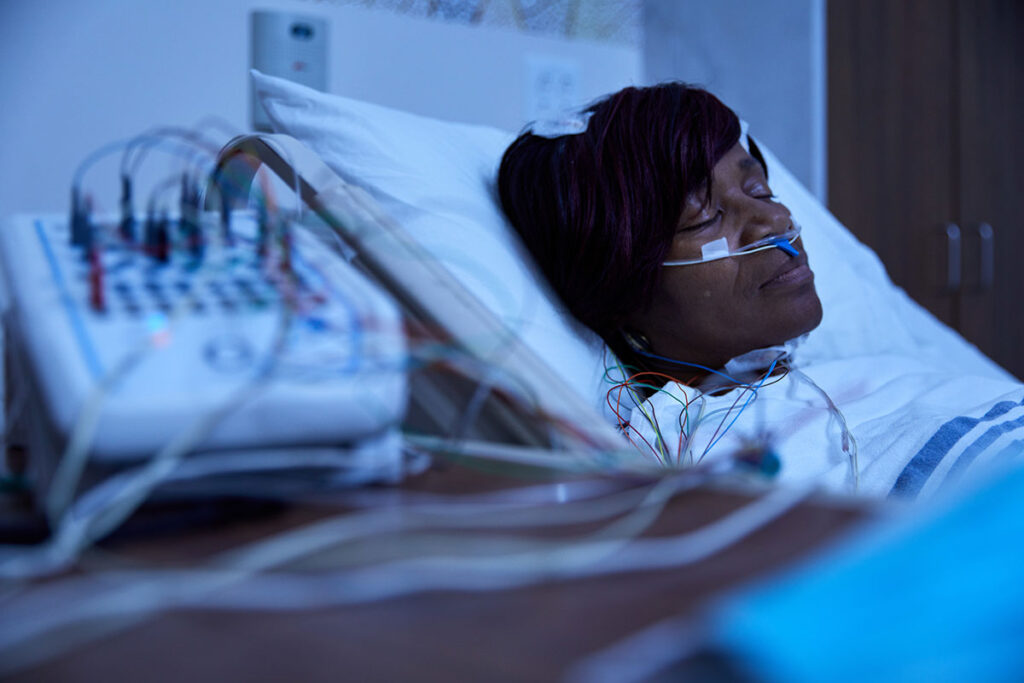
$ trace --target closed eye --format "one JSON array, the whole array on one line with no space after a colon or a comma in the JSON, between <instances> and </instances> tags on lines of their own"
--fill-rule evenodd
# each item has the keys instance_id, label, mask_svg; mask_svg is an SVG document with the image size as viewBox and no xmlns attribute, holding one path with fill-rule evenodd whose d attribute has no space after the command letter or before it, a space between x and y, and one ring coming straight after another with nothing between
<instances>
[{"instance_id":1,"label":"closed eye","mask_svg":"<svg viewBox=\"0 0 1024 683\"><path fill-rule=\"evenodd\" d=\"M773 201L777 198L776 196L768 186L762 182L758 182L747 190L748 195L754 198L759 199Z\"/></svg>"},{"instance_id":2,"label":"closed eye","mask_svg":"<svg viewBox=\"0 0 1024 683\"><path fill-rule=\"evenodd\" d=\"M722 216L723 212L722 210L718 210L715 215L708 219L699 223L682 227L679 231L682 232L690 232L709 227L718 221L718 219Z\"/></svg>"}]
</instances>

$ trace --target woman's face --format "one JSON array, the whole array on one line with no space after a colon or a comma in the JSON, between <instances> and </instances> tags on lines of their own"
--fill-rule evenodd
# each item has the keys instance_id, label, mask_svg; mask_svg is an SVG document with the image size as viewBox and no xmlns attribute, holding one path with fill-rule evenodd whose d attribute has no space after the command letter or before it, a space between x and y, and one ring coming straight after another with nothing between
<instances>
[{"instance_id":1,"label":"woman's face","mask_svg":"<svg viewBox=\"0 0 1024 683\"><path fill-rule=\"evenodd\" d=\"M755 349L780 344L811 330L821 321L822 310L801 240L793 244L801 254L792 257L778 248L691 265L663 267L652 305L629 319L629 326L649 338L653 354L719 369L731 358ZM688 197L666 260L700 259L702 245L725 236L731 251L769 235L783 232L793 227L789 209L774 200L761 165L737 143L712 169L710 202L703 194Z\"/></svg>"}]
</instances>

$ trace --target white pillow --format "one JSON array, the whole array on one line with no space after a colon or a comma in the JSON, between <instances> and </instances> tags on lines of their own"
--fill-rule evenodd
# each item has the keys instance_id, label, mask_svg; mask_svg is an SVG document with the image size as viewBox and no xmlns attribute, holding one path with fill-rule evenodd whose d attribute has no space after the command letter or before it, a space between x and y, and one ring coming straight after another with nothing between
<instances>
[{"instance_id":1,"label":"white pillow","mask_svg":"<svg viewBox=\"0 0 1024 683\"><path fill-rule=\"evenodd\" d=\"M494 184L498 162L514 135L493 128L445 122L324 93L253 71L253 85L275 129L305 143L344 179L367 189L410 234L473 292L565 380L595 405L604 407L603 344L592 332L576 324L542 285L512 230L507 224L496 199ZM804 229L803 240L808 251L825 313L822 324L806 338L799 354L806 362L890 353L908 354L969 373L1008 378L998 367L893 286L877 256L848 232L764 146L759 144L768 164L770 186Z\"/></svg>"},{"instance_id":2,"label":"white pillow","mask_svg":"<svg viewBox=\"0 0 1024 683\"><path fill-rule=\"evenodd\" d=\"M495 186L497 168L505 148L514 140L514 134L488 127L445 122L355 100L327 94L253 70L252 75L255 90L275 130L293 136L308 146L346 181L365 188L396 221L522 339L549 366L596 407L603 403L601 356L604 348L599 338L572 320L545 287L500 209Z\"/></svg>"}]
</instances>

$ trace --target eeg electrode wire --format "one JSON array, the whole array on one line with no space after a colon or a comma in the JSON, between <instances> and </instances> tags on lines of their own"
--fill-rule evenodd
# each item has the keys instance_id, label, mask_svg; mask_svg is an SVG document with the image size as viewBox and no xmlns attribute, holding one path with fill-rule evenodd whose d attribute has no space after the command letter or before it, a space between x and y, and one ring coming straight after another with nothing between
<instances>
[{"instance_id":1,"label":"eeg electrode wire","mask_svg":"<svg viewBox=\"0 0 1024 683\"><path fill-rule=\"evenodd\" d=\"M684 434L683 419L689 424L689 407L691 400L683 387L692 388L688 383L681 383L676 378L660 373L655 373L677 384L687 398L685 402L669 391L644 383L634 383L634 378L644 373L634 373L612 387L606 395L606 401L621 426L634 432L645 442L652 453L662 464L668 464L667 454L660 455L666 444L655 415L648 412L648 407L652 412L654 407L633 394L632 387L648 387L659 393L664 393L683 406L679 417L680 425L680 446L676 452L676 463L682 460L682 441L687 441L688 446L701 423L721 411L715 411L705 416L701 405L702 418L691 425L688 434ZM739 381L727 374L701 365L672 359L640 349L634 349L639 355L678 365L697 368L725 378L741 391L748 393L746 401L726 427L725 422L743 396L739 394L731 408L725 410L722 420L697 462L704 458L711 449L725 436L756 396L783 356L774 359L756 385ZM613 407L610 400L611 393L617 389L620 393L624 389L629 389L628 394L634 402L635 408L640 411L654 431L655 441L659 445L657 450L628 420L624 420L617 407ZM626 370L616 358L616 366L622 376L626 376ZM606 365L605 380L613 383L609 375L611 367Z\"/></svg>"},{"instance_id":2,"label":"eeg electrode wire","mask_svg":"<svg viewBox=\"0 0 1024 683\"><path fill-rule=\"evenodd\" d=\"M46 510L52 525L63 514L84 469L89 443L98 424L100 412L105 396L141 361L143 357L156 347L151 336L147 335L134 350L130 352L97 383L92 395L84 403L62 456L46 501ZM86 157L75 170L72 183L78 192L86 171L98 160L119 150L128 150L144 135L122 140L102 146ZM184 307L180 304L169 318L169 322L176 320ZM184 146L177 142L170 148L176 153L180 153Z\"/></svg>"},{"instance_id":3,"label":"eeg electrode wire","mask_svg":"<svg viewBox=\"0 0 1024 683\"><path fill-rule=\"evenodd\" d=\"M88 639L130 626L154 610L194 606L229 609L309 609L367 602L429 590L501 590L552 579L602 575L677 567L703 560L753 533L803 501L812 489L776 489L699 530L658 538L599 538L574 544L511 540L506 545L512 556L415 558L382 563L338 573L266 574L268 570L324 550L332 545L383 532L397 524L407 529L422 522L407 510L389 509L325 520L230 553L201 570L151 570L106 572L94 578L88 575L43 587L8 606L27 618L10 620L8 628L0 629L0 672L15 671ZM66 600L67 610L39 610L33 597L48 602L47 587L67 593L77 581L85 599ZM699 482L685 478L674 484L663 484L656 496L650 488L645 499L658 510L675 493ZM492 517L453 514L447 521L460 527L486 526L509 517L509 510L503 508ZM638 532L650 514L642 514L627 531ZM95 631L67 626L90 623ZM470 552L478 546L472 539L465 544ZM538 522L551 519L533 510Z\"/></svg>"},{"instance_id":4,"label":"eeg electrode wire","mask_svg":"<svg viewBox=\"0 0 1024 683\"><path fill-rule=\"evenodd\" d=\"M254 379L234 394L219 408L200 418L144 465L118 480L118 486L113 489L101 485L83 495L76 505L70 505L72 496L84 470L89 444L96 429L105 396L149 353L158 346L149 335L101 379L92 395L86 400L73 428L46 501L46 507L55 531L51 541L32 552L17 551L0 560L0 577L31 576L60 569L75 559L80 551L118 525L141 503L153 488L166 478L176 465L220 420L267 380L283 350L291 318L289 306L283 306L280 322L268 361ZM106 145L87 157L75 172L76 183L80 183L84 173L96 160L139 138ZM180 302L171 313L168 326L181 314L184 304Z\"/></svg>"},{"instance_id":5,"label":"eeg electrode wire","mask_svg":"<svg viewBox=\"0 0 1024 683\"><path fill-rule=\"evenodd\" d=\"M93 542L115 528L143 502L148 495L199 442L228 414L253 395L270 377L286 340L290 317L287 307L282 307L282 314L267 361L252 379L230 395L218 408L200 417L159 451L144 465L130 471L129 477L112 491L102 484L85 493L72 505L71 499L85 466L90 442L97 426L104 399L114 385L122 380L155 345L148 339L108 374L85 404L76 423L46 501L46 508L54 529L51 539L38 548L21 549L13 555L0 559L0 578L12 579L27 578L63 569Z\"/></svg>"},{"instance_id":6,"label":"eeg electrode wire","mask_svg":"<svg viewBox=\"0 0 1024 683\"><path fill-rule=\"evenodd\" d=\"M709 470L661 479L647 490L598 501L580 514L573 509L523 511L519 520L504 507L489 515L463 515L456 509L441 524L448 529L525 526L523 518L539 525L588 521L622 513L626 515L588 536L566 543L503 536L469 537L429 535L430 540L442 541L447 552L470 551L470 556L411 557L321 576L294 574L258 574L378 533L408 533L438 525L437 519L416 519L415 512L388 510L345 516L275 537L217 559L210 567L198 570L105 572L102 577L87 574L68 580L101 588L84 600L66 601L67 610L27 611L28 619L11 619L0 631L1 669L7 670L32 643L59 646L62 638L85 637L84 629L71 629L67 626L115 618L105 624L115 627L160 607L199 605L244 608L285 609L355 603L435 589L470 590L498 590L555 578L590 576L679 566L699 561L741 539L804 500L808 490L777 490L701 529L671 537L646 539L636 538L656 519L672 496L706 480ZM166 446L127 486L118 483L110 490L89 490L81 501L83 515L64 522L57 531L63 545L77 550L130 514L156 484L173 477L173 466L228 412L251 394L279 360L289 324L283 323L261 376ZM482 543L501 556L472 556ZM359 550L348 549L348 562L359 562ZM43 585L39 593L69 588ZM290 319L290 310L284 305L281 320ZM19 596L32 600L31 592Z\"/></svg>"},{"instance_id":7,"label":"eeg electrode wire","mask_svg":"<svg viewBox=\"0 0 1024 683\"><path fill-rule=\"evenodd\" d=\"M233 598L227 593L224 603L248 606L280 596L299 598L295 604L270 606L274 608L292 608L297 604L307 605L324 586L333 582L335 587L325 595L339 605L437 588L494 590L556 577L583 576L677 566L702 559L750 533L804 499L805 491L770 494L701 530L667 538L637 539L675 493L704 480L704 475L690 479L662 479L623 518L576 542L551 544L535 539L487 537L490 549L503 549L502 557L468 557L408 558L355 570L326 582L313 577L285 576L257 576L253 574L347 541L334 533L323 535L313 528L275 538L223 559L224 566L192 572L128 572L126 585L113 590L130 593L136 608L163 604L207 604L218 589L242 590ZM291 311L286 306L282 308L282 322L263 371L218 409L200 418L178 438L166 445L126 486L84 497L82 508L72 507L70 519L65 516L56 534L56 546L77 551L129 515L156 484L170 476L174 465L228 412L245 399L269 376L282 351ZM51 630L100 615L130 612L133 607L122 602L94 599L70 606L51 622ZM375 527L349 515L342 521L352 529L352 538L365 538ZM482 541L478 538L445 537L447 547L473 549ZM473 518L446 521L452 528L495 521ZM83 418L83 434L74 448L88 448L89 420ZM265 593L267 584L285 588L305 585L306 590ZM115 374L129 372L134 363L126 361ZM152 590L151 601L136 599ZM416 526L402 521L404 532ZM97 412L104 393L94 401ZM5 634L3 650L12 644Z\"/></svg>"},{"instance_id":8,"label":"eeg electrode wire","mask_svg":"<svg viewBox=\"0 0 1024 683\"><path fill-rule=\"evenodd\" d=\"M497 365L473 357L446 343L444 352L434 357L450 363L456 358L462 359L455 365L460 365L467 362L478 367L493 381L495 372L504 379L516 379L509 376L509 372L497 370ZM266 136L258 136L262 141L281 155L292 170L292 178L293 188L300 213L302 204L300 192L298 172L290 151L285 147L278 144L273 138ZM506 397L514 397L521 403L525 401L525 405L530 406L536 413L537 400L528 396L524 397L519 391L515 391L509 384L503 384L500 393ZM486 395L493 392L483 390L482 385L470 400L471 411L467 414L472 415L482 408ZM464 432L476 419L462 420L453 433ZM410 350L411 358L429 358L415 348ZM506 325L507 338L511 340L516 338L516 330ZM551 425L562 430L569 427L557 421ZM529 387L513 381L513 384L518 384L520 389L525 390L527 394L531 393ZM359 209L372 215L368 208L359 204ZM525 321L528 317L520 311L519 319ZM340 240L339 236L332 229L331 234ZM200 205L204 201L201 194ZM432 258L424 253L424 258ZM499 341L498 349L503 344Z\"/></svg>"}]
</instances>

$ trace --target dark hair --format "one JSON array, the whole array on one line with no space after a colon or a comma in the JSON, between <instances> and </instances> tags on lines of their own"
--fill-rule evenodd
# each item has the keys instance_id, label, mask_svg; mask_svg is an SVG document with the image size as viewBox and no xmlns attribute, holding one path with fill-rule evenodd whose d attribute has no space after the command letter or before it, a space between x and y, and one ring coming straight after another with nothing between
<instances>
[{"instance_id":1,"label":"dark hair","mask_svg":"<svg viewBox=\"0 0 1024 683\"><path fill-rule=\"evenodd\" d=\"M621 327L630 311L649 306L686 199L695 190L710 189L710 174L714 165L740 138L740 125L736 115L709 92L680 83L668 83L644 88L629 87L607 97L586 109L593 114L585 132L550 138L523 132L505 152L499 169L498 186L503 209L548 280L573 315L604 338L616 353L622 351Z\"/></svg>"}]
</instances>

